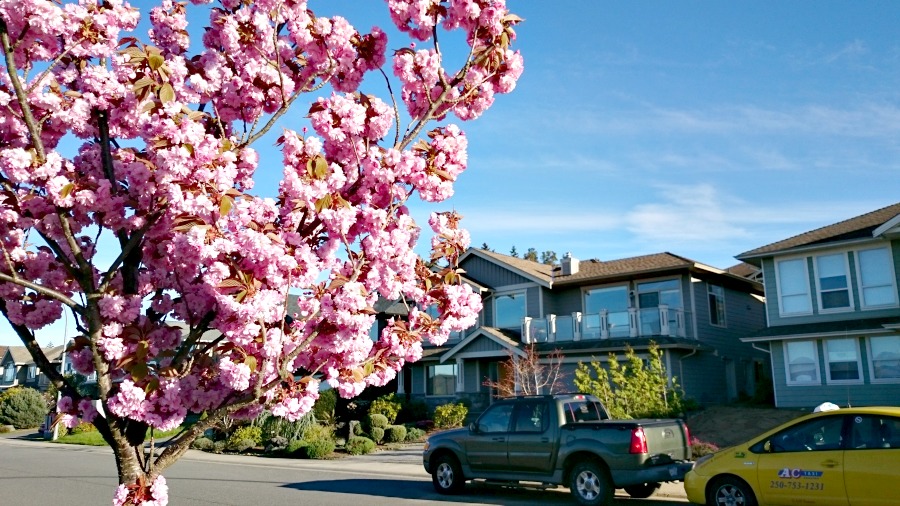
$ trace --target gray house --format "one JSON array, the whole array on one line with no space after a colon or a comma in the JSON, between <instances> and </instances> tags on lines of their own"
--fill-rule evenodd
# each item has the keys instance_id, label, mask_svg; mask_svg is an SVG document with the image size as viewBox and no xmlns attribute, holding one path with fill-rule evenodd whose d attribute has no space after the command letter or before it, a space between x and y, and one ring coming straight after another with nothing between
<instances>
[{"instance_id":1,"label":"gray house","mask_svg":"<svg viewBox=\"0 0 900 506\"><path fill-rule=\"evenodd\" d=\"M763 272L767 306L767 328L741 340L770 352L776 407L811 407L826 401L841 405L896 405L900 400L900 296L898 292L900 265L900 203L739 254L737 258L760 268Z\"/></svg>"},{"instance_id":2,"label":"gray house","mask_svg":"<svg viewBox=\"0 0 900 506\"><path fill-rule=\"evenodd\" d=\"M641 356L654 341L663 353L667 371L682 385L687 396L705 404L722 403L752 392L766 370L766 354L739 340L765 327L762 285L757 281L669 253L662 253L610 261L592 260L580 261L568 255L556 267L479 249L469 249L460 260L467 280L484 298L478 325L454 337L441 347L426 346L421 361L406 366L398 379L398 393L426 400L430 406L466 397L477 412L490 403L493 393L484 380L500 381L507 373L502 365L511 356L523 356L525 346L533 345L542 358L560 349L570 390L577 362L606 361L610 352L623 353L628 345Z\"/></svg>"},{"instance_id":3,"label":"gray house","mask_svg":"<svg viewBox=\"0 0 900 506\"><path fill-rule=\"evenodd\" d=\"M0 391L16 386L23 386L45 391L49 387L50 382L46 375L38 368L25 346L9 346L0 359ZM57 346L43 349L45 355L58 371L61 364L64 350L64 346Z\"/></svg>"}]
</instances>

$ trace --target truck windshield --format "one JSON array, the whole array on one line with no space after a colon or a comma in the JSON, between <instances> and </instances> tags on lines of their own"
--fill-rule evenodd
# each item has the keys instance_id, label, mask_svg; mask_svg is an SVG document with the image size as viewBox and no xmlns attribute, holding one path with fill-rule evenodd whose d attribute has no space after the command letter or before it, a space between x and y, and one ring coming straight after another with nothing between
<instances>
[{"instance_id":1,"label":"truck windshield","mask_svg":"<svg viewBox=\"0 0 900 506\"><path fill-rule=\"evenodd\" d=\"M571 401L564 404L565 415L567 423L585 422L599 421L607 418L605 411L595 402L585 400L583 401Z\"/></svg>"}]
</instances>

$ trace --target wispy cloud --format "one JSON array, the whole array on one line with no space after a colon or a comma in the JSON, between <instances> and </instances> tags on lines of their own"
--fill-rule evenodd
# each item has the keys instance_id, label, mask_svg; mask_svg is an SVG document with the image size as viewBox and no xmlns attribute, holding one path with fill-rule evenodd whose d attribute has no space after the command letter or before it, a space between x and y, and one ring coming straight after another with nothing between
<instances>
[{"instance_id":1,"label":"wispy cloud","mask_svg":"<svg viewBox=\"0 0 900 506\"><path fill-rule=\"evenodd\" d=\"M855 60L861 56L866 54L869 52L868 48L864 42L858 39L847 44L836 51L825 56L825 61L828 63L833 63L839 60L851 59Z\"/></svg>"}]
</instances>

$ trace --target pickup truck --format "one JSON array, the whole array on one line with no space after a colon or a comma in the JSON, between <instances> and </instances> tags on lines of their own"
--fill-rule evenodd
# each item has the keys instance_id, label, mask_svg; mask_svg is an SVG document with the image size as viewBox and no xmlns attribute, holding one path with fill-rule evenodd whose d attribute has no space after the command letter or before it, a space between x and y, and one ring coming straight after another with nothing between
<instances>
[{"instance_id":1,"label":"pickup truck","mask_svg":"<svg viewBox=\"0 0 900 506\"><path fill-rule=\"evenodd\" d=\"M577 502L586 506L596 506L610 503L615 489L622 488L632 497L645 498L653 494L663 481L681 481L692 466L688 428L681 420L661 419L611 420L607 410L596 397L582 394L561 394L538 396L521 396L497 400L469 427L435 433L426 440L423 456L424 467L432 477L436 491L443 494L460 493L467 480L477 479L504 486L534 486L545 488L568 486Z\"/></svg>"}]
</instances>

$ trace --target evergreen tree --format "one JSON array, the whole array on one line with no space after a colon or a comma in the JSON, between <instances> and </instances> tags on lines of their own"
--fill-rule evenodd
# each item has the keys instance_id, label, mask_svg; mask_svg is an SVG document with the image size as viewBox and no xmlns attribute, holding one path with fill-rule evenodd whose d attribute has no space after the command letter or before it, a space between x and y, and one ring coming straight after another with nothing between
<instances>
[{"instance_id":1,"label":"evergreen tree","mask_svg":"<svg viewBox=\"0 0 900 506\"><path fill-rule=\"evenodd\" d=\"M535 248L534 249L533 247L528 249L523 258L534 262L538 262L538 254Z\"/></svg>"},{"instance_id":2,"label":"evergreen tree","mask_svg":"<svg viewBox=\"0 0 900 506\"><path fill-rule=\"evenodd\" d=\"M548 250L541 253L541 263L549 265L554 265L557 261L557 256L556 251Z\"/></svg>"},{"instance_id":3,"label":"evergreen tree","mask_svg":"<svg viewBox=\"0 0 900 506\"><path fill-rule=\"evenodd\" d=\"M509 255L513 257L518 258L519 255L515 246L516 245L513 245L509 253Z\"/></svg>"}]
</instances>

